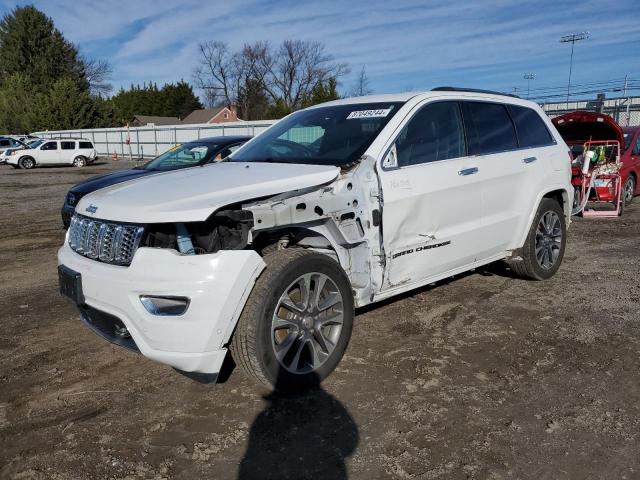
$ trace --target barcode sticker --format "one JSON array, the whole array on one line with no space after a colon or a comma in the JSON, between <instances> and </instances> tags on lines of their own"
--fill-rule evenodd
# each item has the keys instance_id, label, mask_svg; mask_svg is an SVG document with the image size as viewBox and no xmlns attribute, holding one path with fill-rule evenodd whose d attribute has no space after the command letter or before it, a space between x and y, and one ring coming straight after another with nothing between
<instances>
[{"instance_id":1,"label":"barcode sticker","mask_svg":"<svg viewBox=\"0 0 640 480\"><path fill-rule=\"evenodd\" d=\"M346 119L376 118L382 118L387 116L391 112L391 108L386 109L364 110L350 112Z\"/></svg>"}]
</instances>

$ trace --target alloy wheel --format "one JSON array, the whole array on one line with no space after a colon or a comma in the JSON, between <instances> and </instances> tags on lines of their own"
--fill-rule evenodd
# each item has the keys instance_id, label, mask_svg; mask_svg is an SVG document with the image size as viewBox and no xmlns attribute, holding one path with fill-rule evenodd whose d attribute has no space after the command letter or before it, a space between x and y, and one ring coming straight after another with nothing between
<instances>
[{"instance_id":1,"label":"alloy wheel","mask_svg":"<svg viewBox=\"0 0 640 480\"><path fill-rule=\"evenodd\" d=\"M329 276L315 271L300 276L286 288L278 301L272 320L271 331L272 346L279 364L288 371L295 374L305 374L318 369L329 357L335 348L341 334L344 317L343 297L337 286Z\"/></svg>"},{"instance_id":2,"label":"alloy wheel","mask_svg":"<svg viewBox=\"0 0 640 480\"><path fill-rule=\"evenodd\" d=\"M547 211L541 217L536 231L535 248L535 255L538 265L543 268L549 270L554 266L559 256L562 243L562 231L560 218L556 212L552 211Z\"/></svg>"}]
</instances>

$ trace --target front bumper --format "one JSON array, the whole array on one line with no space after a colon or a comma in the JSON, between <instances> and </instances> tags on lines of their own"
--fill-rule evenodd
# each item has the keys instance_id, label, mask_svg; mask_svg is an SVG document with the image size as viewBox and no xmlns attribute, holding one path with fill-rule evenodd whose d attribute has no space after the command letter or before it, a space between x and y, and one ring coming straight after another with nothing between
<instances>
[{"instance_id":1,"label":"front bumper","mask_svg":"<svg viewBox=\"0 0 640 480\"><path fill-rule=\"evenodd\" d=\"M139 247L129 267L106 264L86 258L74 252L66 243L58 252L58 263L81 274L83 293L86 305L80 306L83 321L106 339L113 342L115 336L109 332L109 322L121 322L130 332L132 343L128 348L137 349L146 357L187 372L214 374L219 372L227 352L226 347L245 302L258 276L266 265L254 250L226 251L204 255L180 255L177 251ZM139 300L140 295L173 296L190 297L189 309L181 316L159 316L149 313ZM89 325L96 317L101 317L98 324Z\"/></svg>"}]
</instances>

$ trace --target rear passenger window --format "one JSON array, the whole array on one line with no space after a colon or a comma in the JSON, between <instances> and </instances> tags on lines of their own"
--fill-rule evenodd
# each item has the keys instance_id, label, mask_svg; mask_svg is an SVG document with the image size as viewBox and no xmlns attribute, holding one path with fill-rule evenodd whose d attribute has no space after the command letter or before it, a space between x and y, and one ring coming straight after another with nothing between
<instances>
[{"instance_id":1,"label":"rear passenger window","mask_svg":"<svg viewBox=\"0 0 640 480\"><path fill-rule=\"evenodd\" d=\"M73 141L62 141L61 144L61 149L64 150L74 150L75 148L75 142Z\"/></svg>"},{"instance_id":2,"label":"rear passenger window","mask_svg":"<svg viewBox=\"0 0 640 480\"><path fill-rule=\"evenodd\" d=\"M461 157L465 155L465 144L461 118L458 102L435 102L424 107L415 115L403 129L396 140L396 145L399 167Z\"/></svg>"},{"instance_id":3,"label":"rear passenger window","mask_svg":"<svg viewBox=\"0 0 640 480\"><path fill-rule=\"evenodd\" d=\"M514 105L510 105L511 115L516 127L519 145L521 147L529 147L544 146L553 144L553 139L543 120L540 117L537 112L529 108Z\"/></svg>"},{"instance_id":4,"label":"rear passenger window","mask_svg":"<svg viewBox=\"0 0 640 480\"><path fill-rule=\"evenodd\" d=\"M514 149L518 147L515 129L505 106L501 104L480 102L463 102L463 112L469 152L470 155L481 155Z\"/></svg>"},{"instance_id":5,"label":"rear passenger window","mask_svg":"<svg viewBox=\"0 0 640 480\"><path fill-rule=\"evenodd\" d=\"M92 149L93 147L92 143L90 142L85 141L83 142L79 142L79 148L84 149Z\"/></svg>"}]
</instances>

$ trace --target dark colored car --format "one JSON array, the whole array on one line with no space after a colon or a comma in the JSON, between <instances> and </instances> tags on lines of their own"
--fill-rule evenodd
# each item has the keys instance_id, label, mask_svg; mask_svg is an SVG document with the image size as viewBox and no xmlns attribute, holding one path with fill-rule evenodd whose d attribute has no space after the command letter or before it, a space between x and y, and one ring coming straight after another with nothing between
<instances>
[{"instance_id":1,"label":"dark colored car","mask_svg":"<svg viewBox=\"0 0 640 480\"><path fill-rule=\"evenodd\" d=\"M128 170L118 171L90 178L72 187L67 194L61 212L64 227L68 228L76 206L83 196L99 189L152 174L190 167L199 166L221 160L226 157L252 137L248 136L225 136L223 137L211 137L176 145L163 154L143 165Z\"/></svg>"}]
</instances>

